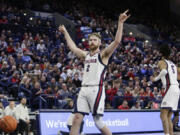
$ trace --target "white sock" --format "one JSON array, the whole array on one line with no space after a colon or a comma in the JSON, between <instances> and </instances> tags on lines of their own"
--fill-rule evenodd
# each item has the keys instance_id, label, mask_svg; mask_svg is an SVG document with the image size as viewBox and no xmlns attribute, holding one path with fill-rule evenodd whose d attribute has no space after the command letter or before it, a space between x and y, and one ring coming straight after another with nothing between
<instances>
[{"instance_id":1,"label":"white sock","mask_svg":"<svg viewBox=\"0 0 180 135\"><path fill-rule=\"evenodd\" d=\"M167 135L171 135L169 134L164 134Z\"/></svg>"}]
</instances>

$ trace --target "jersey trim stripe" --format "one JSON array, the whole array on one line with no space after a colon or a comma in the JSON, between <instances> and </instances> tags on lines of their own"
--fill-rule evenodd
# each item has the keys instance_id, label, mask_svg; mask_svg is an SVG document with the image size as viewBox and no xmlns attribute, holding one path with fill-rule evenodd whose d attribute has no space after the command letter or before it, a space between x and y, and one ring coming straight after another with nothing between
<instances>
[{"instance_id":1,"label":"jersey trim stripe","mask_svg":"<svg viewBox=\"0 0 180 135\"><path fill-rule=\"evenodd\" d=\"M168 91L170 86L170 81L169 74L167 74L165 78L166 78L166 88L164 96L165 98L165 96Z\"/></svg>"},{"instance_id":2,"label":"jersey trim stripe","mask_svg":"<svg viewBox=\"0 0 180 135\"><path fill-rule=\"evenodd\" d=\"M97 113L97 111L99 104L102 94L103 86L104 76L106 69L105 67L103 71L101 74L100 80L98 93L95 101L93 114L94 115L98 114Z\"/></svg>"},{"instance_id":3,"label":"jersey trim stripe","mask_svg":"<svg viewBox=\"0 0 180 135\"><path fill-rule=\"evenodd\" d=\"M99 62L106 67L108 65L105 65L102 61L100 54L99 52L98 56Z\"/></svg>"}]
</instances>

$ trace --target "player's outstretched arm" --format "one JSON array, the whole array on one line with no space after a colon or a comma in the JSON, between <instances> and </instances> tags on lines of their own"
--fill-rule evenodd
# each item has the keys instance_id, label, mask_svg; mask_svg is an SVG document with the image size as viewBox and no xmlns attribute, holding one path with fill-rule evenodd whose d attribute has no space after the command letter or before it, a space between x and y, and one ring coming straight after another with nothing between
<instances>
[{"instance_id":1,"label":"player's outstretched arm","mask_svg":"<svg viewBox=\"0 0 180 135\"><path fill-rule=\"evenodd\" d=\"M85 58L85 57L87 53L87 52L82 50L76 46L74 42L67 31L64 25L60 25L59 27L59 31L64 34L64 36L68 46L72 52L76 55L81 58Z\"/></svg>"},{"instance_id":2,"label":"player's outstretched arm","mask_svg":"<svg viewBox=\"0 0 180 135\"><path fill-rule=\"evenodd\" d=\"M104 59L105 57L105 59L110 57L114 51L120 43L122 38L123 26L124 22L131 16L126 14L128 13L128 11L127 9L125 12L120 14L118 22L118 28L116 34L115 39L108 47L103 50L101 54L101 58Z\"/></svg>"}]
</instances>

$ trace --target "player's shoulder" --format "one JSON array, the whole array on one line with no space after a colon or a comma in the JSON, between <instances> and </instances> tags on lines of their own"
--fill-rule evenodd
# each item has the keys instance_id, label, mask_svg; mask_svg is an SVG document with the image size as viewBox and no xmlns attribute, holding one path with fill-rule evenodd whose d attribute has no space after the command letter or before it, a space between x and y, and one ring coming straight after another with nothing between
<instances>
[{"instance_id":1,"label":"player's shoulder","mask_svg":"<svg viewBox=\"0 0 180 135\"><path fill-rule=\"evenodd\" d=\"M158 65L162 65L166 64L165 60L160 60L158 63Z\"/></svg>"},{"instance_id":2,"label":"player's shoulder","mask_svg":"<svg viewBox=\"0 0 180 135\"><path fill-rule=\"evenodd\" d=\"M167 68L167 64L166 64L165 60L160 60L158 63L158 67L161 69L166 69Z\"/></svg>"}]
</instances>

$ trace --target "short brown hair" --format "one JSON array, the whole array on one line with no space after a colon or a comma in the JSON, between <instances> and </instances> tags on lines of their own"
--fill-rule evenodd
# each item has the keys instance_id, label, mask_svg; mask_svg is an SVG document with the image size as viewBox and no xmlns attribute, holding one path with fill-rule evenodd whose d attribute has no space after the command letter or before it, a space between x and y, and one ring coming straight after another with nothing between
<instances>
[{"instance_id":1,"label":"short brown hair","mask_svg":"<svg viewBox=\"0 0 180 135\"><path fill-rule=\"evenodd\" d=\"M99 33L93 32L95 33L92 33L88 35L88 40L91 36L95 36L98 37L100 39L101 39L101 35Z\"/></svg>"}]
</instances>

